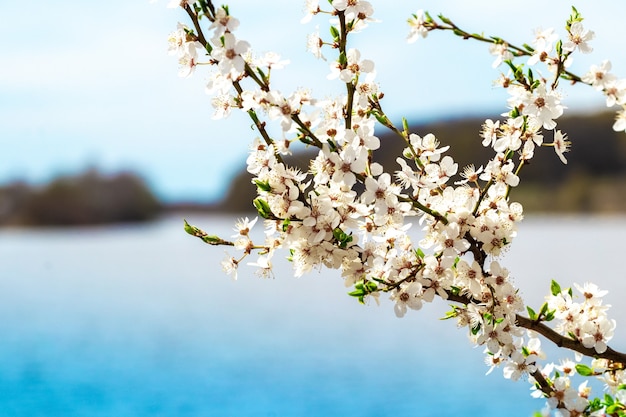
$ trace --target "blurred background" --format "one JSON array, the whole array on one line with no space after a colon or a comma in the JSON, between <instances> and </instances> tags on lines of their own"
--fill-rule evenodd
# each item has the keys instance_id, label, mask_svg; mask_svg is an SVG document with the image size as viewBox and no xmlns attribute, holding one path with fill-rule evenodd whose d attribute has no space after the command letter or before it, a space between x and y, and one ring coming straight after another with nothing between
<instances>
[{"instance_id":1,"label":"blurred background","mask_svg":"<svg viewBox=\"0 0 626 417\"><path fill-rule=\"evenodd\" d=\"M0 167L0 187L41 187L61 178L76 176L91 186L98 175L111 176L130 173L140 177L160 204L189 203L216 204L224 199L234 178L243 170L249 141L254 134L245 115L233 114L228 121L211 121L213 110L204 89L207 74L200 68L192 78L178 79L176 58L166 54L168 34L187 18L182 10L165 8L167 1L112 1L86 5L77 1L66 0L38 6L38 13L28 13L20 3L1 2L4 59L0 79L0 140L4 150ZM506 109L506 92L491 85L503 68L491 69L492 58L485 44L460 40L449 33L435 32L413 44L406 44L408 16L420 7L434 14L443 13L468 30L501 36L515 43L532 42L534 29L553 27L559 34L571 10L569 2L530 1L512 11L506 3L487 1L448 1L443 3L430 0L407 5L400 3L388 7L374 3L378 22L352 37L353 46L361 48L364 56L375 61L385 109L395 122L405 117L414 125L439 123L438 128L420 126L418 132L424 134L431 130L444 142L461 143L460 156L477 146L481 120L498 118ZM273 76L277 87L286 94L301 86L309 87L319 99L342 91L339 83L326 80L329 65L306 52L306 36L319 26L325 34L326 17L320 16L308 24L299 24L304 2L275 0L271 2L232 4L232 13L242 21L237 35L250 41L258 54L273 50L292 62ZM551 169L550 179L567 180L573 175L597 174L607 179L623 174L623 166L605 158L622 159L624 142L611 138L612 110L604 115L604 98L586 86L561 86L570 119L581 122L567 131L573 144L569 166L563 168L550 154L547 165L528 174ZM576 54L572 71L580 73L610 57L615 75L626 75L626 58L616 47L625 34L619 22L623 5L605 0L591 6L579 5L585 24L596 32L592 55ZM463 122L466 117L473 120L458 129L452 122ZM589 162L589 150L599 150ZM471 162L482 164L485 156Z\"/></svg>"},{"instance_id":2,"label":"blurred background","mask_svg":"<svg viewBox=\"0 0 626 417\"><path fill-rule=\"evenodd\" d=\"M512 400L521 405L508 415L528 416L543 403L530 398L524 382L503 384L499 369L486 378L480 350L471 349L453 323L438 323L447 306L443 302L396 321L390 303L364 307L351 300L337 275L323 271L299 280L290 279L289 264L278 264L275 280L257 280L251 267L240 272L240 281L230 281L219 268L224 250L205 247L182 231L182 217L210 232L230 236L236 215L251 215L252 186L244 168L248 145L254 134L244 115L233 114L228 120L214 121L201 67L192 78L178 79L176 58L167 55L167 35L187 19L182 11L165 8L167 0L84 2L65 0L34 5L0 1L2 60L0 78L0 282L0 416L212 416L415 415L498 415ZM553 277L566 286L592 279L611 291L607 301L615 306L614 318L626 315L616 295L625 289L612 264L621 256L619 237L626 231L626 136L611 130L615 109L605 109L603 96L584 86L562 86L567 111L559 126L573 142L564 164L546 147L523 172L522 185L512 196L530 213L511 252L503 260L532 305L538 306ZM492 86L499 73L485 45L435 32L413 44L406 44L408 16L419 8L446 15L465 30L500 36L516 44L531 43L535 27L554 27L560 35L571 8L570 2L529 0L513 9L506 1L426 1L410 3L372 1L378 21L351 39L365 57L375 61L385 109L395 122L406 117L417 134L435 133L460 163L484 164L490 156L480 145L478 134L482 121L505 113L506 93ZM255 52L275 51L292 62L272 79L285 94L301 86L309 87L320 99L341 92L340 84L326 80L328 64L306 53L306 36L318 26L326 34L326 19L323 15L302 26L303 1L274 0L265 2L231 2L231 13L242 22L237 36L250 41ZM577 7L596 36L592 55L576 55L572 71L582 75L590 66L610 57L615 75L626 78L626 56L622 53L624 4L600 0ZM392 142L378 158L392 162L402 146ZM625 351L626 337L616 333L615 347ZM478 392L496 393L500 401L486 401Z\"/></svg>"}]
</instances>

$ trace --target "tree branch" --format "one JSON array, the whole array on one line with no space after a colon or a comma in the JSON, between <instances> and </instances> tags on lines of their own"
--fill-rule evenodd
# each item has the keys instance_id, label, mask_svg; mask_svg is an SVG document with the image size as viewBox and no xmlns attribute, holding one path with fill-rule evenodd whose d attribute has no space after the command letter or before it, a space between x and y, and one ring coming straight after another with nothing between
<instances>
[{"instance_id":1,"label":"tree branch","mask_svg":"<svg viewBox=\"0 0 626 417\"><path fill-rule=\"evenodd\" d=\"M564 336L558 333L543 323L535 321L523 316L516 314L516 324L520 327L528 329L540 334L552 342L557 346L566 348L580 353L586 356L596 358L600 358L620 363L626 365L626 354L616 351L608 346L606 352L600 353L596 352L595 349L585 347L581 342ZM465 296L454 294L448 291L448 300L460 303L465 305L470 304L478 304L480 301L471 299Z\"/></svg>"}]
</instances>

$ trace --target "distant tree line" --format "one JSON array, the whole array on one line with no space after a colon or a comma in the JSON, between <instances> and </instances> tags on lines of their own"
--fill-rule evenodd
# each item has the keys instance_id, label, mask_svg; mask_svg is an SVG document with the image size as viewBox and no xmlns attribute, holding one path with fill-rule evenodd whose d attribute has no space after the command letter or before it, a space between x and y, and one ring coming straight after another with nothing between
<instances>
[{"instance_id":1,"label":"distant tree line","mask_svg":"<svg viewBox=\"0 0 626 417\"><path fill-rule=\"evenodd\" d=\"M0 188L0 225L39 226L66 226L147 221L153 219L161 212L162 206L143 180L133 173L125 172L109 175L91 169L81 174L60 177L46 185L38 187L22 182L15 182Z\"/></svg>"}]
</instances>

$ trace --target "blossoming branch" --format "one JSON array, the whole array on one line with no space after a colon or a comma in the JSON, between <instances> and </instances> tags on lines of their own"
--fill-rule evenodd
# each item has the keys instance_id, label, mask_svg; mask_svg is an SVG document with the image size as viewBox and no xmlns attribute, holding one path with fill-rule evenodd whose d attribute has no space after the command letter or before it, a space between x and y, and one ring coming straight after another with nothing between
<instances>
[{"instance_id":1,"label":"blossoming branch","mask_svg":"<svg viewBox=\"0 0 626 417\"><path fill-rule=\"evenodd\" d=\"M250 42L236 36L240 23L227 6L215 7L210 0L175 0L169 6L183 8L191 24L182 24L169 36L169 52L178 58L180 76L188 77L200 68L207 71L207 91L211 96L215 119L227 118L233 110L246 111L259 135L251 140L247 168L259 193L253 203L265 227L265 240L256 243L249 234L259 219L240 219L230 240L209 234L185 222L186 231L212 245L231 245L239 255L228 255L221 265L226 272L236 278L240 264L251 255L260 276L272 276L272 260L279 250L286 250L297 277L321 267L338 270L351 296L363 303L387 293L398 318L438 298L454 303L446 317L466 328L473 342L483 348L489 369L501 368L505 378L516 380L526 376L533 388L533 396L546 398L548 406L560 415L624 415L626 408L626 355L609 347L616 325L602 299L607 292L590 283L563 289L553 280L544 304L535 309L525 304L501 259L517 235L517 225L523 218L523 207L513 199L525 166L546 146L564 163L571 144L566 133L556 128L564 110L560 81L588 85L606 96L607 106L620 106L613 129L626 130L626 82L611 73L611 62L605 61L579 76L571 70L576 53L591 53L594 33L584 26L582 16L575 8L565 23L562 39L553 29L537 31L532 42L518 46L499 37L487 37L466 31L442 15L435 19L421 10L408 17L410 43L435 31L448 31L464 39L487 43L495 68L504 68L496 83L510 93L502 119L484 121L477 144L493 149L491 160L460 168L448 153L449 147L432 133L410 131L406 120L397 127L383 110L383 91L376 81L376 65L365 52L351 47L349 38L375 21L372 3L362 0L331 0L324 7L316 0L307 0L303 24L324 15L329 18L329 37L314 33L307 40L308 49L319 60L330 56L327 79L342 84L344 93L332 99L319 99L307 88L286 94L274 88L272 80L288 62L272 52L256 56ZM391 172L375 162L374 155L382 147L375 130L381 126L394 132L405 148ZM293 142L318 149L306 172L288 164ZM602 379L608 388L605 396L593 399L586 379L591 377ZM562 348L559 360L550 360L541 348L540 337ZM272 135L267 124L275 123L281 133ZM410 231L421 229L421 238L416 241ZM576 377L585 380L577 388L572 385Z\"/></svg>"}]
</instances>

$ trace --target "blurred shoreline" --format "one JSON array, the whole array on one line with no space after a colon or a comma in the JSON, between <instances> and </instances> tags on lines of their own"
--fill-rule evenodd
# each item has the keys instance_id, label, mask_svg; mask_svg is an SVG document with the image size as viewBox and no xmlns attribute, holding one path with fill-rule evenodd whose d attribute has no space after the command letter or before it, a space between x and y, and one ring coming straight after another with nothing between
<instances>
[{"instance_id":1,"label":"blurred shoreline","mask_svg":"<svg viewBox=\"0 0 626 417\"><path fill-rule=\"evenodd\" d=\"M257 193L244 165L230 182L226 195L220 201L161 201L138 172L126 171L110 174L92 168L74 175L61 176L44 185L33 185L20 180L0 186L0 227L59 227L146 222L174 213L218 214L222 213L254 215L255 211L252 202ZM615 132L611 129L613 113L601 113L573 115L560 120L560 126L572 142L572 149L565 154L569 164L563 165L551 149L537 149L535 158L521 172L521 184L511 191L511 200L521 203L526 214L626 214L626 141L623 137L624 133ZM450 146L449 153L458 164L459 173L467 164L484 165L492 156L492 150L480 146L479 129L485 119L474 117L411 125L410 130L422 134L433 132L442 143ZM389 172L396 169L396 157L402 153L404 142L384 131L377 134L384 145L374 156ZM286 163L305 171L315 154L309 149L293 149L293 155L285 157ZM551 132L544 132L544 143L551 143Z\"/></svg>"}]
</instances>

